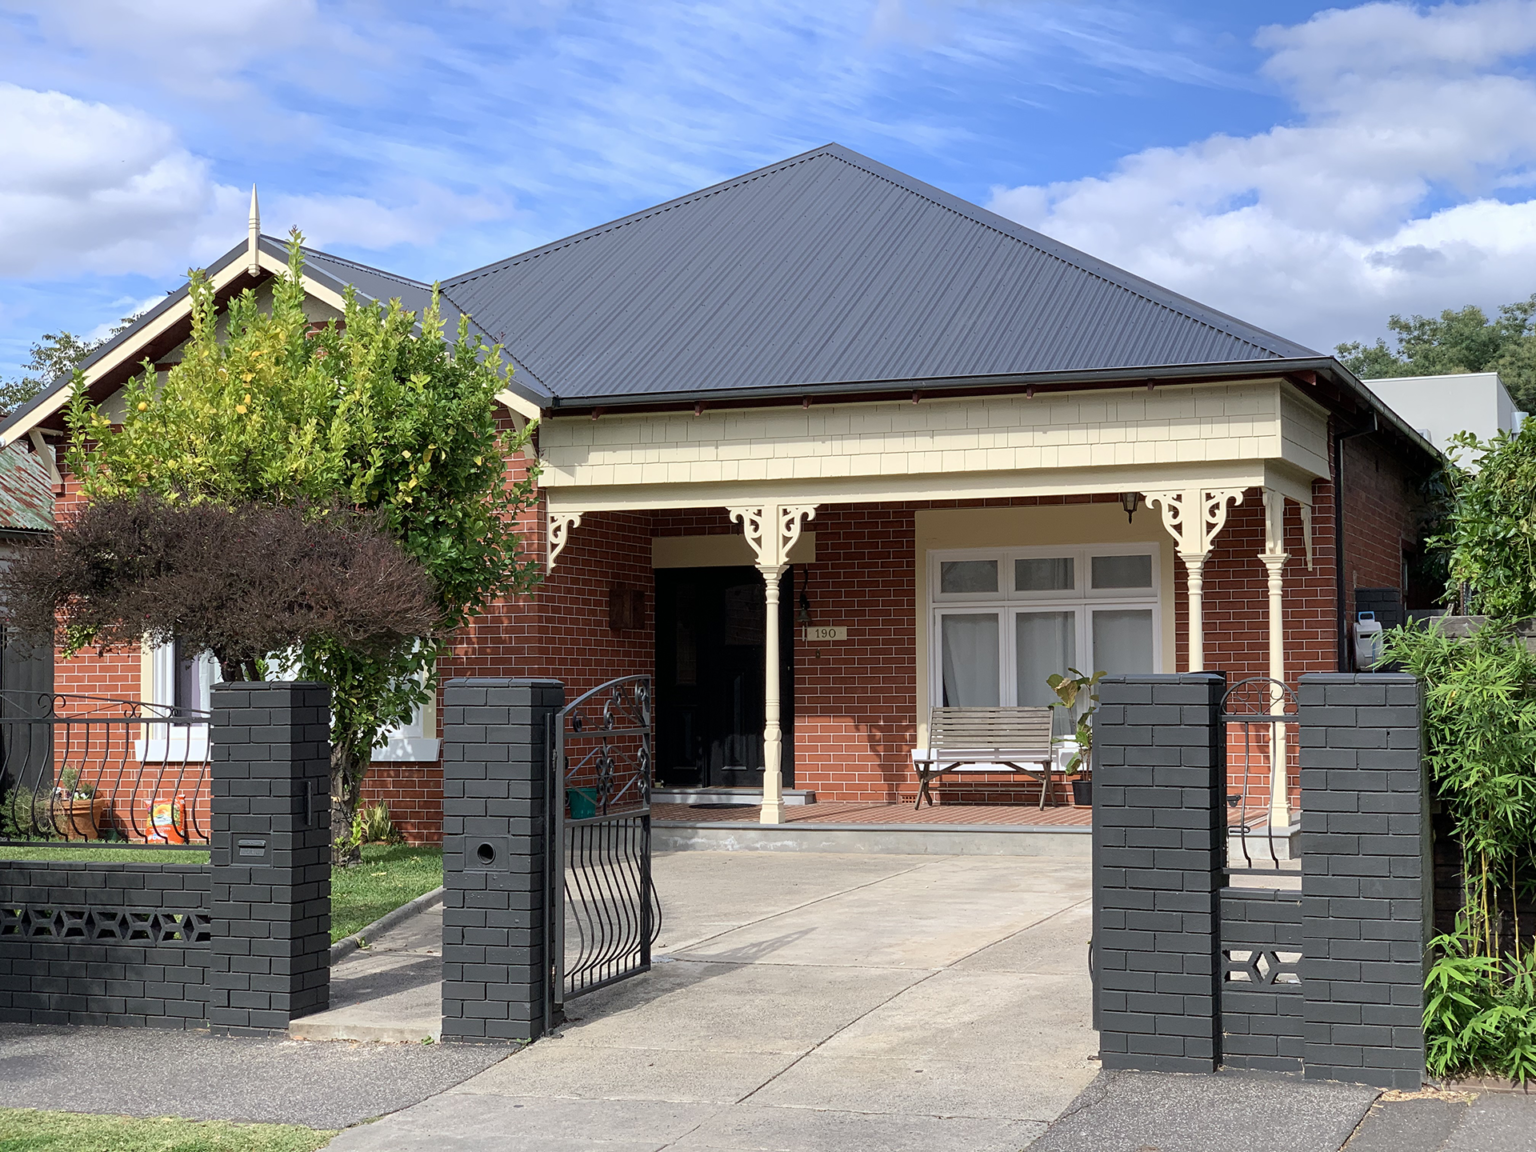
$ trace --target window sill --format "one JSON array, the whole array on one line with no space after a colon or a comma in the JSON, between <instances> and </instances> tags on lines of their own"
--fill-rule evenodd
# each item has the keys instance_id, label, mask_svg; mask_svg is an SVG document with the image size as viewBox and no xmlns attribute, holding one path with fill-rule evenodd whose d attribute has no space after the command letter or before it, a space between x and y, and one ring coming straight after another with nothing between
<instances>
[{"instance_id":1,"label":"window sill","mask_svg":"<svg viewBox=\"0 0 1536 1152\"><path fill-rule=\"evenodd\" d=\"M135 756L141 763L190 762L207 760L209 752L209 725L199 724L169 726L158 724L153 727L165 728L169 727L169 731L158 732L135 741Z\"/></svg>"},{"instance_id":2,"label":"window sill","mask_svg":"<svg viewBox=\"0 0 1536 1152\"><path fill-rule=\"evenodd\" d=\"M437 762L440 758L440 740L434 738L401 736L392 738L384 745L374 750L371 758L374 763L399 762Z\"/></svg>"}]
</instances>

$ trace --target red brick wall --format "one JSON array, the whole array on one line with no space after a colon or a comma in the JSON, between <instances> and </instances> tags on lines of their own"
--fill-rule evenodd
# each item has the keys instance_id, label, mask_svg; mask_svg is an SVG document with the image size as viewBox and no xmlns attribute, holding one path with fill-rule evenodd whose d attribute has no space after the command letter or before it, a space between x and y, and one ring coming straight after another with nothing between
<instances>
[{"instance_id":1,"label":"red brick wall","mask_svg":"<svg viewBox=\"0 0 1536 1152\"><path fill-rule=\"evenodd\" d=\"M1354 590L1358 588L1395 588L1403 591L1403 560L1405 551L1412 551L1419 541L1418 511L1422 503L1415 480L1403 460L1393 452L1381 433L1346 439L1343 445L1344 486L1348 496L1344 511L1344 555L1346 602L1351 620L1355 611Z\"/></svg>"},{"instance_id":2,"label":"red brick wall","mask_svg":"<svg viewBox=\"0 0 1536 1152\"><path fill-rule=\"evenodd\" d=\"M410 845L436 845L442 841L442 768L437 764L376 763L369 769L362 791L362 804L387 803L393 823Z\"/></svg>"}]
</instances>

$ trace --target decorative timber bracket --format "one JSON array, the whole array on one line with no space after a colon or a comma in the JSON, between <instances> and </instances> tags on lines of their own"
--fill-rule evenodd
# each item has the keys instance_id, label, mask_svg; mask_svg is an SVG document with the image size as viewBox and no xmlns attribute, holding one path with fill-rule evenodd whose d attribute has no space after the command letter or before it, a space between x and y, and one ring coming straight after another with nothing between
<instances>
[{"instance_id":1,"label":"decorative timber bracket","mask_svg":"<svg viewBox=\"0 0 1536 1152\"><path fill-rule=\"evenodd\" d=\"M580 526L583 514L573 513L551 512L548 516L547 545L547 571L553 571L559 554L567 544L570 529Z\"/></svg>"},{"instance_id":2,"label":"decorative timber bracket","mask_svg":"<svg viewBox=\"0 0 1536 1152\"><path fill-rule=\"evenodd\" d=\"M730 520L742 523L744 537L757 558L757 567L776 581L788 564L788 555L802 535L805 522L816 515L816 505L768 505L727 508Z\"/></svg>"},{"instance_id":3,"label":"decorative timber bracket","mask_svg":"<svg viewBox=\"0 0 1536 1152\"><path fill-rule=\"evenodd\" d=\"M1203 671L1203 569L1216 537L1225 525L1230 506L1243 502L1244 489L1206 488L1202 486L1181 490L1143 492L1143 496L1149 506L1157 505L1161 514L1164 527L1176 542L1178 555L1186 568L1189 599L1189 630L1188 659L1190 672Z\"/></svg>"}]
</instances>

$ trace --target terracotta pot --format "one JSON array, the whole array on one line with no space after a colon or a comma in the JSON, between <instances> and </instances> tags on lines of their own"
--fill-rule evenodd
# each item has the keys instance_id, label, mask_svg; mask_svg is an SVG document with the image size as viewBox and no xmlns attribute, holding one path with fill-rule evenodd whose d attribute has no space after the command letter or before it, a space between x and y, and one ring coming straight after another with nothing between
<instances>
[{"instance_id":1,"label":"terracotta pot","mask_svg":"<svg viewBox=\"0 0 1536 1152\"><path fill-rule=\"evenodd\" d=\"M101 839L100 828L108 806L108 800L102 797L67 800L55 798L52 803L52 818L56 832L66 841L91 841Z\"/></svg>"}]
</instances>

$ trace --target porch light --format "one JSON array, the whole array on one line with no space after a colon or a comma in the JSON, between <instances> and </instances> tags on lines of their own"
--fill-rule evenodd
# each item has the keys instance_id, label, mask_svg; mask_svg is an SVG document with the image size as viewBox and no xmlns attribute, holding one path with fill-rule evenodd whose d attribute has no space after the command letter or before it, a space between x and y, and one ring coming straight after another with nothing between
<instances>
[{"instance_id":1,"label":"porch light","mask_svg":"<svg viewBox=\"0 0 1536 1152\"><path fill-rule=\"evenodd\" d=\"M807 627L812 624L808 594L803 590L799 593L797 622L802 626Z\"/></svg>"},{"instance_id":2,"label":"porch light","mask_svg":"<svg viewBox=\"0 0 1536 1152\"><path fill-rule=\"evenodd\" d=\"M1127 513L1128 523L1133 521L1134 513L1138 509L1141 497L1139 492L1121 492L1120 499L1122 506Z\"/></svg>"}]
</instances>

